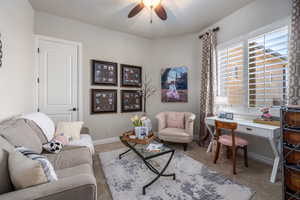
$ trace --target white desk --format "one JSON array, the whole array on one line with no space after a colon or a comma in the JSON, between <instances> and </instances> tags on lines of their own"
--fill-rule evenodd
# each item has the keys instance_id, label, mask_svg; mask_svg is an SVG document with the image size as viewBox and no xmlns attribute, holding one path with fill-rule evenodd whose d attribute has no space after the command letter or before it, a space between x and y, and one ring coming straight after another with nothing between
<instances>
[{"instance_id":1,"label":"white desk","mask_svg":"<svg viewBox=\"0 0 300 200\"><path fill-rule=\"evenodd\" d=\"M215 117L208 117L205 119L205 123L212 137L212 139L208 147L207 152L209 152L212 150L212 146L215 133L212 128L215 126L215 120L217 119L221 121L234 122L236 122L238 125L236 132L247 134L264 138L268 140L270 144L275 157L273 165L273 168L270 180L273 183L275 183L279 165L280 159L279 147L280 135L280 128L276 126L267 125L255 123L251 121L237 119L231 120L222 119Z\"/></svg>"}]
</instances>

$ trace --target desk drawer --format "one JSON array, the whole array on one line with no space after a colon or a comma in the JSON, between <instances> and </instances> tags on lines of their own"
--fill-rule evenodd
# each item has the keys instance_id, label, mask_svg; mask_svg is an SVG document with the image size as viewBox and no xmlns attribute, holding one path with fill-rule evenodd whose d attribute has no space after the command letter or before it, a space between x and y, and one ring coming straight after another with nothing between
<instances>
[{"instance_id":1,"label":"desk drawer","mask_svg":"<svg viewBox=\"0 0 300 200\"><path fill-rule=\"evenodd\" d=\"M262 137L269 137L270 133L271 134L273 133L268 130L260 128L248 126L242 125L238 125L238 127L236 131L239 132L248 134L257 136Z\"/></svg>"}]
</instances>

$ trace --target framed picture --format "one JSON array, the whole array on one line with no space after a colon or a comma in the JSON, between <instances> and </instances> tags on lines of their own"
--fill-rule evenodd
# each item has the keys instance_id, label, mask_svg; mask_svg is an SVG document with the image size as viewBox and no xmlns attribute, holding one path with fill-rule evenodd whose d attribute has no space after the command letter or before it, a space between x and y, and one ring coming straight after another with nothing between
<instances>
[{"instance_id":1,"label":"framed picture","mask_svg":"<svg viewBox=\"0 0 300 200\"><path fill-rule=\"evenodd\" d=\"M104 61L92 60L92 85L102 85L117 86L118 84L118 65L117 63L109 62Z\"/></svg>"},{"instance_id":2,"label":"framed picture","mask_svg":"<svg viewBox=\"0 0 300 200\"><path fill-rule=\"evenodd\" d=\"M142 87L142 67L136 66L126 65L122 64L121 67L121 86L124 87Z\"/></svg>"},{"instance_id":3,"label":"framed picture","mask_svg":"<svg viewBox=\"0 0 300 200\"><path fill-rule=\"evenodd\" d=\"M97 89L91 89L91 114L111 113L117 113L117 90L113 90Z\"/></svg>"},{"instance_id":4,"label":"framed picture","mask_svg":"<svg viewBox=\"0 0 300 200\"><path fill-rule=\"evenodd\" d=\"M229 120L233 120L234 116L234 113L225 113L225 118Z\"/></svg>"},{"instance_id":5,"label":"framed picture","mask_svg":"<svg viewBox=\"0 0 300 200\"><path fill-rule=\"evenodd\" d=\"M121 112L141 112L142 110L142 92L139 90L121 90Z\"/></svg>"},{"instance_id":6,"label":"framed picture","mask_svg":"<svg viewBox=\"0 0 300 200\"><path fill-rule=\"evenodd\" d=\"M161 101L166 103L173 102L179 102L184 103L188 102L188 71L187 67L171 67L169 68L163 69L161 75Z\"/></svg>"}]
</instances>

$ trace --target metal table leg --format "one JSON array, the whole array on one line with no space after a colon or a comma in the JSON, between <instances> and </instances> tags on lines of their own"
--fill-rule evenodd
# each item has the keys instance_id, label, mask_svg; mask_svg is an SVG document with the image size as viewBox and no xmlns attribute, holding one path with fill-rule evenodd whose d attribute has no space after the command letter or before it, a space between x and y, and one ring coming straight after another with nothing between
<instances>
[{"instance_id":1,"label":"metal table leg","mask_svg":"<svg viewBox=\"0 0 300 200\"><path fill-rule=\"evenodd\" d=\"M277 139L275 138L271 137L273 138L268 138L269 141L273 151L273 153L275 157L273 165L272 174L271 172L270 182L275 183L276 181L276 179L278 171L280 160L280 154L275 140Z\"/></svg>"},{"instance_id":2,"label":"metal table leg","mask_svg":"<svg viewBox=\"0 0 300 200\"><path fill-rule=\"evenodd\" d=\"M210 126L206 123L205 123L208 130L211 135L211 140L207 149L207 153L211 152L212 151L213 143L215 132L212 128L211 126Z\"/></svg>"},{"instance_id":3,"label":"metal table leg","mask_svg":"<svg viewBox=\"0 0 300 200\"><path fill-rule=\"evenodd\" d=\"M150 163L145 160L143 160L146 165L153 173L157 174L157 176L149 183L143 187L143 195L147 194L146 193L146 188L153 184L156 181L161 177L159 176L173 176L173 180L177 179L176 178L175 172L174 174L164 174L165 171L169 165L171 160L172 160L174 153L174 152L173 150L169 158L169 159L164 167L161 172L160 172L153 167Z\"/></svg>"},{"instance_id":4,"label":"metal table leg","mask_svg":"<svg viewBox=\"0 0 300 200\"><path fill-rule=\"evenodd\" d=\"M130 149L128 149L128 150L124 152L119 155L119 159L123 158L121 157L132 150Z\"/></svg>"}]
</instances>

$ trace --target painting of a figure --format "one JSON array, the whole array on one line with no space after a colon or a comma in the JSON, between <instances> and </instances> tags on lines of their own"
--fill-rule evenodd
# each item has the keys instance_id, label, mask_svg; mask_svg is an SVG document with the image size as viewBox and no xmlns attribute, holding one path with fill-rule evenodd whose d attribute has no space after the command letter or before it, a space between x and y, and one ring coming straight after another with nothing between
<instances>
[{"instance_id":1,"label":"painting of a figure","mask_svg":"<svg viewBox=\"0 0 300 200\"><path fill-rule=\"evenodd\" d=\"M173 67L167 68L162 70L161 77L161 88L162 88L161 92L162 102L188 102L188 71L187 67L182 66L184 67Z\"/></svg>"}]
</instances>

